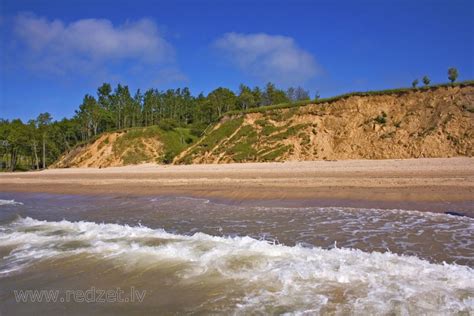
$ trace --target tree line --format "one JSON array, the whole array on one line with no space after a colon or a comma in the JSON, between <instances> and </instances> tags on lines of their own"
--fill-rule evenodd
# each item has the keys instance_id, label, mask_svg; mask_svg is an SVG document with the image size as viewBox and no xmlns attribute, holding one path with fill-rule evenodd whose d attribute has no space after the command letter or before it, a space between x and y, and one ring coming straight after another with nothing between
<instances>
[{"instance_id":1,"label":"tree line","mask_svg":"<svg viewBox=\"0 0 474 316\"><path fill-rule=\"evenodd\" d=\"M109 83L104 83L97 89L96 96L86 94L73 117L55 121L49 113L42 113L35 118L23 123L20 119L6 120L0 118L0 170L18 170L43 169L54 162L64 152L70 150L79 143L88 141L100 133L134 127L143 127L159 125L165 128L177 126L188 127L197 134L202 133L208 125L214 122L227 111L246 110L263 106L300 101L310 99L310 92L300 87L291 87L285 91L276 87L273 83L268 83L264 88L240 85L237 92L221 87L212 91L206 96L202 93L196 96L191 95L189 88L170 89L166 90L150 89L144 92L139 89L132 94L128 86L119 84L113 89ZM454 83L458 77L457 68L448 68L449 82ZM425 86L429 86L431 81L427 75L421 79ZM412 83L412 87L416 88L419 82L416 78ZM317 91L313 99L320 99Z\"/></svg>"},{"instance_id":2,"label":"tree line","mask_svg":"<svg viewBox=\"0 0 474 316\"><path fill-rule=\"evenodd\" d=\"M290 88L285 91L276 87L272 82L263 87L251 87L241 84L237 92L221 87L214 90L206 96L202 93L193 97L188 87L161 91L153 88L143 92L139 89L132 93L128 86L119 84L113 89L109 83L104 83L97 89L96 96L86 94L73 117L55 121L49 113L41 113L37 118L24 122L19 119L8 120L0 119L0 169L13 171L17 170L42 169L53 163L63 152L71 150L76 144L89 141L100 133L134 127L145 127L155 125L179 126L191 128L198 133L202 131L227 111L241 110L274 104L293 102L310 99L310 92L300 87Z\"/></svg>"},{"instance_id":3,"label":"tree line","mask_svg":"<svg viewBox=\"0 0 474 316\"><path fill-rule=\"evenodd\" d=\"M459 74L457 69L453 67L451 67L450 69L449 67L447 74L448 74L448 78L451 83L454 83L457 79ZM426 74L424 77L423 75L422 81L423 83L426 87L430 85L431 81L431 80ZM419 84L419 80L417 78L413 80L412 85L413 88L417 88L418 84Z\"/></svg>"}]
</instances>

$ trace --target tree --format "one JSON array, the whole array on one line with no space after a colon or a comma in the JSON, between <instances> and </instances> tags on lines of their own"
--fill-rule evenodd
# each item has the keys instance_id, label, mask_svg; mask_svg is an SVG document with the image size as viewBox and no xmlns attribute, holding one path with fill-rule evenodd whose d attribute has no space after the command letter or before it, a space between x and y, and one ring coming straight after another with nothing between
<instances>
[{"instance_id":1,"label":"tree","mask_svg":"<svg viewBox=\"0 0 474 316\"><path fill-rule=\"evenodd\" d=\"M458 70L455 68L453 67L448 69L448 78L451 82L452 83L453 83L457 80L458 76Z\"/></svg>"},{"instance_id":2,"label":"tree","mask_svg":"<svg viewBox=\"0 0 474 316\"><path fill-rule=\"evenodd\" d=\"M39 160L38 155L38 145L40 141L38 138L37 128L35 120L31 120L29 121L28 122L28 127L27 131L30 144L31 144L31 149L34 156L34 164L37 170L41 169L40 168Z\"/></svg>"},{"instance_id":3,"label":"tree","mask_svg":"<svg viewBox=\"0 0 474 316\"><path fill-rule=\"evenodd\" d=\"M93 96L86 94L83 100L83 102L80 106L78 111L76 112L81 121L83 125L83 128L87 135L87 138L97 135L99 126L103 116L104 111L99 105Z\"/></svg>"},{"instance_id":4,"label":"tree","mask_svg":"<svg viewBox=\"0 0 474 316\"><path fill-rule=\"evenodd\" d=\"M310 98L309 91L306 90L301 87L297 87L295 91L295 97L296 101L309 100Z\"/></svg>"},{"instance_id":5,"label":"tree","mask_svg":"<svg viewBox=\"0 0 474 316\"><path fill-rule=\"evenodd\" d=\"M205 128L229 111L237 109L245 110L249 108L301 100L309 99L309 92L300 87L290 88L286 92L269 83L262 89L258 87L251 88L245 85L240 85L237 94L227 88L219 87L206 96L201 93L197 97L193 96L188 88L169 89L165 91L150 89L143 93L139 90L132 96L127 86L119 84L113 90L110 84L104 82L96 91L96 97L86 94L72 118L59 121L53 121L49 113L42 113L34 120L30 120L26 124L19 120L4 120L0 118L0 168L15 170L22 168L34 169L45 168L54 161L64 152L69 151L77 144L103 132L130 127L140 127L168 123L174 126L183 126L195 131L193 135L200 135Z\"/></svg>"},{"instance_id":6,"label":"tree","mask_svg":"<svg viewBox=\"0 0 474 316\"><path fill-rule=\"evenodd\" d=\"M255 101L255 106L258 107L263 105L263 94L260 88L257 86L258 87L254 87L254 89L252 91L253 97Z\"/></svg>"},{"instance_id":7,"label":"tree","mask_svg":"<svg viewBox=\"0 0 474 316\"><path fill-rule=\"evenodd\" d=\"M319 91L316 91L315 94L314 100L317 101L320 99L320 95Z\"/></svg>"},{"instance_id":8,"label":"tree","mask_svg":"<svg viewBox=\"0 0 474 316\"><path fill-rule=\"evenodd\" d=\"M286 94L288 98L289 99L291 100L289 101L294 101L296 100L295 93L295 88L291 87L287 90Z\"/></svg>"},{"instance_id":9,"label":"tree","mask_svg":"<svg viewBox=\"0 0 474 316\"><path fill-rule=\"evenodd\" d=\"M111 97L112 102L111 106L112 110L112 116L115 122L115 127L119 129L127 127L130 127L130 117L132 117L133 101L128 86L123 86L120 84L118 84L116 89Z\"/></svg>"},{"instance_id":10,"label":"tree","mask_svg":"<svg viewBox=\"0 0 474 316\"><path fill-rule=\"evenodd\" d=\"M425 86L429 86L429 85L431 81L428 76L425 75L422 79L423 82Z\"/></svg>"},{"instance_id":11,"label":"tree","mask_svg":"<svg viewBox=\"0 0 474 316\"><path fill-rule=\"evenodd\" d=\"M112 116L112 94L111 96L112 89L110 83L104 83L97 89L97 95L98 99L97 100L98 104L102 111L102 117L101 124L104 124L100 127L101 131L108 130L114 128L114 120Z\"/></svg>"},{"instance_id":12,"label":"tree","mask_svg":"<svg viewBox=\"0 0 474 316\"><path fill-rule=\"evenodd\" d=\"M420 80L417 79L413 80L412 85L413 88L416 88L419 83L419 81Z\"/></svg>"},{"instance_id":13,"label":"tree","mask_svg":"<svg viewBox=\"0 0 474 316\"><path fill-rule=\"evenodd\" d=\"M182 124L190 124L194 122L195 99L194 98L191 94L190 89L186 87L181 90L181 93L180 98L182 105L181 117L180 120Z\"/></svg>"},{"instance_id":14,"label":"tree","mask_svg":"<svg viewBox=\"0 0 474 316\"><path fill-rule=\"evenodd\" d=\"M226 88L219 87L211 92L208 96L208 98L213 109L217 110L217 117L220 117L223 113L234 109L236 102L236 97L234 93L230 90Z\"/></svg>"},{"instance_id":15,"label":"tree","mask_svg":"<svg viewBox=\"0 0 474 316\"><path fill-rule=\"evenodd\" d=\"M239 94L237 98L237 104L240 109L245 110L252 107L255 107L255 101L254 96L251 90L248 86L241 84L239 87Z\"/></svg>"},{"instance_id":16,"label":"tree","mask_svg":"<svg viewBox=\"0 0 474 316\"><path fill-rule=\"evenodd\" d=\"M273 83L270 82L266 84L265 91L263 94L263 105L269 105L282 103L286 103L290 101L286 94L283 90L279 89L277 89Z\"/></svg>"},{"instance_id":17,"label":"tree","mask_svg":"<svg viewBox=\"0 0 474 316\"><path fill-rule=\"evenodd\" d=\"M132 106L131 113L132 111L131 126L133 127L140 126L142 125L138 122L141 121L142 108L143 98L144 98L142 93L141 93L140 89L137 89L132 101Z\"/></svg>"},{"instance_id":18,"label":"tree","mask_svg":"<svg viewBox=\"0 0 474 316\"><path fill-rule=\"evenodd\" d=\"M9 121L4 119L0 119L0 157L1 155L0 168L5 170L8 166L7 165L7 158L9 150L8 136L9 128Z\"/></svg>"},{"instance_id":19,"label":"tree","mask_svg":"<svg viewBox=\"0 0 474 316\"><path fill-rule=\"evenodd\" d=\"M58 122L53 123L56 125L58 132L58 137L55 141L59 144L57 146L63 149L60 151L69 151L74 145L80 141L80 137L81 123L75 116L74 118L70 119L65 118Z\"/></svg>"},{"instance_id":20,"label":"tree","mask_svg":"<svg viewBox=\"0 0 474 316\"><path fill-rule=\"evenodd\" d=\"M309 91L306 90L299 86L296 88L291 87L287 90L286 95L290 102L291 101L293 102L294 101L309 100L310 98Z\"/></svg>"},{"instance_id":21,"label":"tree","mask_svg":"<svg viewBox=\"0 0 474 316\"><path fill-rule=\"evenodd\" d=\"M49 126L51 123L52 119L51 115L47 112L38 115L37 120L36 118L38 129L40 132L42 140L42 168L45 169L46 167L46 141L48 136L48 132Z\"/></svg>"}]
</instances>

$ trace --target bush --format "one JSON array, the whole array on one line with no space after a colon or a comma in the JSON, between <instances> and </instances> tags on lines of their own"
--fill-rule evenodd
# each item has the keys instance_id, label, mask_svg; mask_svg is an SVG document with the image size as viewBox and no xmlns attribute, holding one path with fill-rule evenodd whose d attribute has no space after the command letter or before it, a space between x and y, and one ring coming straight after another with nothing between
<instances>
[{"instance_id":1,"label":"bush","mask_svg":"<svg viewBox=\"0 0 474 316\"><path fill-rule=\"evenodd\" d=\"M190 126L190 134L196 137L201 137L208 126L207 124L203 123L195 123Z\"/></svg>"},{"instance_id":2,"label":"bush","mask_svg":"<svg viewBox=\"0 0 474 316\"><path fill-rule=\"evenodd\" d=\"M378 116L373 120L380 124L385 124L387 121L385 116L381 115Z\"/></svg>"},{"instance_id":3,"label":"bush","mask_svg":"<svg viewBox=\"0 0 474 316\"><path fill-rule=\"evenodd\" d=\"M164 119L160 121L157 123L158 127L165 131L170 131L174 129L179 126L178 122L172 119Z\"/></svg>"},{"instance_id":4,"label":"bush","mask_svg":"<svg viewBox=\"0 0 474 316\"><path fill-rule=\"evenodd\" d=\"M166 151L163 156L162 161L162 162L166 164L170 164L172 163L174 158L176 155L176 153L172 151Z\"/></svg>"},{"instance_id":5,"label":"bush","mask_svg":"<svg viewBox=\"0 0 474 316\"><path fill-rule=\"evenodd\" d=\"M178 127L170 131L165 131L161 132L160 139L164 146L164 153L161 157L161 162L167 164L172 163L176 155L183 151L189 144L194 142L196 138L192 135L190 133L189 129Z\"/></svg>"}]
</instances>

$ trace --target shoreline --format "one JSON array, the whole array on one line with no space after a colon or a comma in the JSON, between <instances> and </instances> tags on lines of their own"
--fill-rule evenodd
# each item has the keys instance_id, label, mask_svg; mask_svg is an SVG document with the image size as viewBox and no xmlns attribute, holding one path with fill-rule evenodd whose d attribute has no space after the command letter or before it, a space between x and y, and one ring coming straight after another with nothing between
<instances>
[{"instance_id":1,"label":"shoreline","mask_svg":"<svg viewBox=\"0 0 474 316\"><path fill-rule=\"evenodd\" d=\"M282 206L289 207L332 206L402 209L437 212L457 211L474 218L474 158L430 158L398 160L355 160L298 162L201 165L142 165L100 169L91 168L59 169L21 173L0 173L0 192L22 192L93 195L166 196L185 196L207 199L240 205Z\"/></svg>"}]
</instances>

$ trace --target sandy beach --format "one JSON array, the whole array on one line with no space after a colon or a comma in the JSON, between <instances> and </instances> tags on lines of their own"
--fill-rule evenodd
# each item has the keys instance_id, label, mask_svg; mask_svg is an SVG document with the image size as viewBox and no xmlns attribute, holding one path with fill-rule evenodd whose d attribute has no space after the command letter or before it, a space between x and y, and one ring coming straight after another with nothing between
<instances>
[{"instance_id":1,"label":"sandy beach","mask_svg":"<svg viewBox=\"0 0 474 316\"><path fill-rule=\"evenodd\" d=\"M443 158L439 159L376 160L319 161L307 162L265 163L198 165L144 165L99 169L90 168L54 169L37 172L15 173L0 173L0 190L4 192L36 192L70 194L164 195L176 195L216 199L238 204L253 203L289 206L347 206L415 209L425 211L436 211L459 210L470 216L474 215L474 158Z\"/></svg>"}]
</instances>

